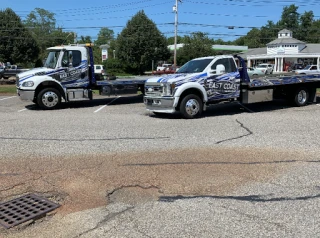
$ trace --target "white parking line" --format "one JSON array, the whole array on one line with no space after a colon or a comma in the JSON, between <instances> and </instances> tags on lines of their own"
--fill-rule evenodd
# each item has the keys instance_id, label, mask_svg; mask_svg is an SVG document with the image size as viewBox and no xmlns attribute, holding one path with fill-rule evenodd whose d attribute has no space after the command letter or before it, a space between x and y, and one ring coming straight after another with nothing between
<instances>
[{"instance_id":1,"label":"white parking line","mask_svg":"<svg viewBox=\"0 0 320 238\"><path fill-rule=\"evenodd\" d=\"M18 96L12 96L10 97L4 98L0 99L0 100L4 100L16 97Z\"/></svg>"},{"instance_id":2,"label":"white parking line","mask_svg":"<svg viewBox=\"0 0 320 238\"><path fill-rule=\"evenodd\" d=\"M19 112L21 112L29 109L26 108L21 110L17 111Z\"/></svg>"},{"instance_id":3,"label":"white parking line","mask_svg":"<svg viewBox=\"0 0 320 238\"><path fill-rule=\"evenodd\" d=\"M105 105L101 107L95 111L94 112L94 113L98 112L104 108L109 105L116 100L122 96L119 96L113 100L106 105Z\"/></svg>"},{"instance_id":4,"label":"white parking line","mask_svg":"<svg viewBox=\"0 0 320 238\"><path fill-rule=\"evenodd\" d=\"M108 105L105 105L101 107L95 111L93 112L95 113L103 109L103 108L107 106Z\"/></svg>"}]
</instances>

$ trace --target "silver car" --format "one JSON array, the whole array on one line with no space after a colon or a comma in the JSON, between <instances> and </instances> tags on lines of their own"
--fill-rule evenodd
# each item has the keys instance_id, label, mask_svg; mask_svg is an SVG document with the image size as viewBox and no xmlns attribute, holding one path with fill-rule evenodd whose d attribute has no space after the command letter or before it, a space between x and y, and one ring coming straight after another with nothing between
<instances>
[{"instance_id":1,"label":"silver car","mask_svg":"<svg viewBox=\"0 0 320 238\"><path fill-rule=\"evenodd\" d=\"M265 75L265 71L263 70L251 67L248 67L247 70L249 76L252 77L252 76Z\"/></svg>"},{"instance_id":2,"label":"silver car","mask_svg":"<svg viewBox=\"0 0 320 238\"><path fill-rule=\"evenodd\" d=\"M266 74L271 74L273 73L273 69L274 65L272 64L262 63L264 64L258 64L260 65L256 66L256 69L258 69L262 71Z\"/></svg>"}]
</instances>

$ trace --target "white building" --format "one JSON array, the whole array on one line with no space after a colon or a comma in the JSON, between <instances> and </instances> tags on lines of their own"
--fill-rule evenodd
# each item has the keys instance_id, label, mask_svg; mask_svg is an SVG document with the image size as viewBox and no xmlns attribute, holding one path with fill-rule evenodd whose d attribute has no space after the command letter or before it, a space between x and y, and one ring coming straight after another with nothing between
<instances>
[{"instance_id":1,"label":"white building","mask_svg":"<svg viewBox=\"0 0 320 238\"><path fill-rule=\"evenodd\" d=\"M288 67L296 63L320 65L320 44L306 44L306 43L296 39L292 35L292 31L285 29L278 32L278 38L268 43L266 48L261 48L249 49L245 52L239 55L244 58L247 62L247 66L250 67L254 66L260 63L267 63L274 64L274 72L282 72L286 71Z\"/></svg>"}]
</instances>

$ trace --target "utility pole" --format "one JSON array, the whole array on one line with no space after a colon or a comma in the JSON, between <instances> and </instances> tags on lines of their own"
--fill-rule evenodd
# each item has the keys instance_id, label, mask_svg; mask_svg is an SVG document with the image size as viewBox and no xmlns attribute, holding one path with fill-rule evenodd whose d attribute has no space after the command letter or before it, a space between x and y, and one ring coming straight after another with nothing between
<instances>
[{"instance_id":1,"label":"utility pole","mask_svg":"<svg viewBox=\"0 0 320 238\"><path fill-rule=\"evenodd\" d=\"M175 13L175 30L174 47L174 65L176 68L177 64L177 58L176 60L177 52L177 36L178 20L178 1L181 2L183 1L181 0L176 0L175 6L173 6L173 10Z\"/></svg>"}]
</instances>

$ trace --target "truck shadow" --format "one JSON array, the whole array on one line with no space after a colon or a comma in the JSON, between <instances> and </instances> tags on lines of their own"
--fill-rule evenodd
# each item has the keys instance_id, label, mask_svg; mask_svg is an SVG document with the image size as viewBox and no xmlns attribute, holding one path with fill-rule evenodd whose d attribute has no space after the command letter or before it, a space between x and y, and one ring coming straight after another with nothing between
<instances>
[{"instance_id":1,"label":"truck shadow","mask_svg":"<svg viewBox=\"0 0 320 238\"><path fill-rule=\"evenodd\" d=\"M299 108L293 106L287 101L282 99L278 99L271 102L263 102L251 104L247 104L243 105L237 102L226 103L216 104L209 106L199 119L207 117L213 117L222 116L235 115L245 113L257 113L261 112L276 111L291 108ZM150 112L150 116L153 117L163 119L183 119L179 113L175 114L162 114L156 115ZM314 103L320 103L320 97L317 97L317 101ZM303 106L298 109L302 110Z\"/></svg>"},{"instance_id":2,"label":"truck shadow","mask_svg":"<svg viewBox=\"0 0 320 238\"><path fill-rule=\"evenodd\" d=\"M54 110L72 109L83 108L88 108L93 107L102 106L106 105L111 106L127 104L134 104L143 103L143 97L142 95L138 95L130 96L125 95L125 96L118 97L120 96L109 96L111 97L105 96L100 96L93 99L95 100L81 101L68 102L66 103L64 102L57 108ZM25 107L29 110L42 110L40 107L33 104L34 105L29 105Z\"/></svg>"}]
</instances>

